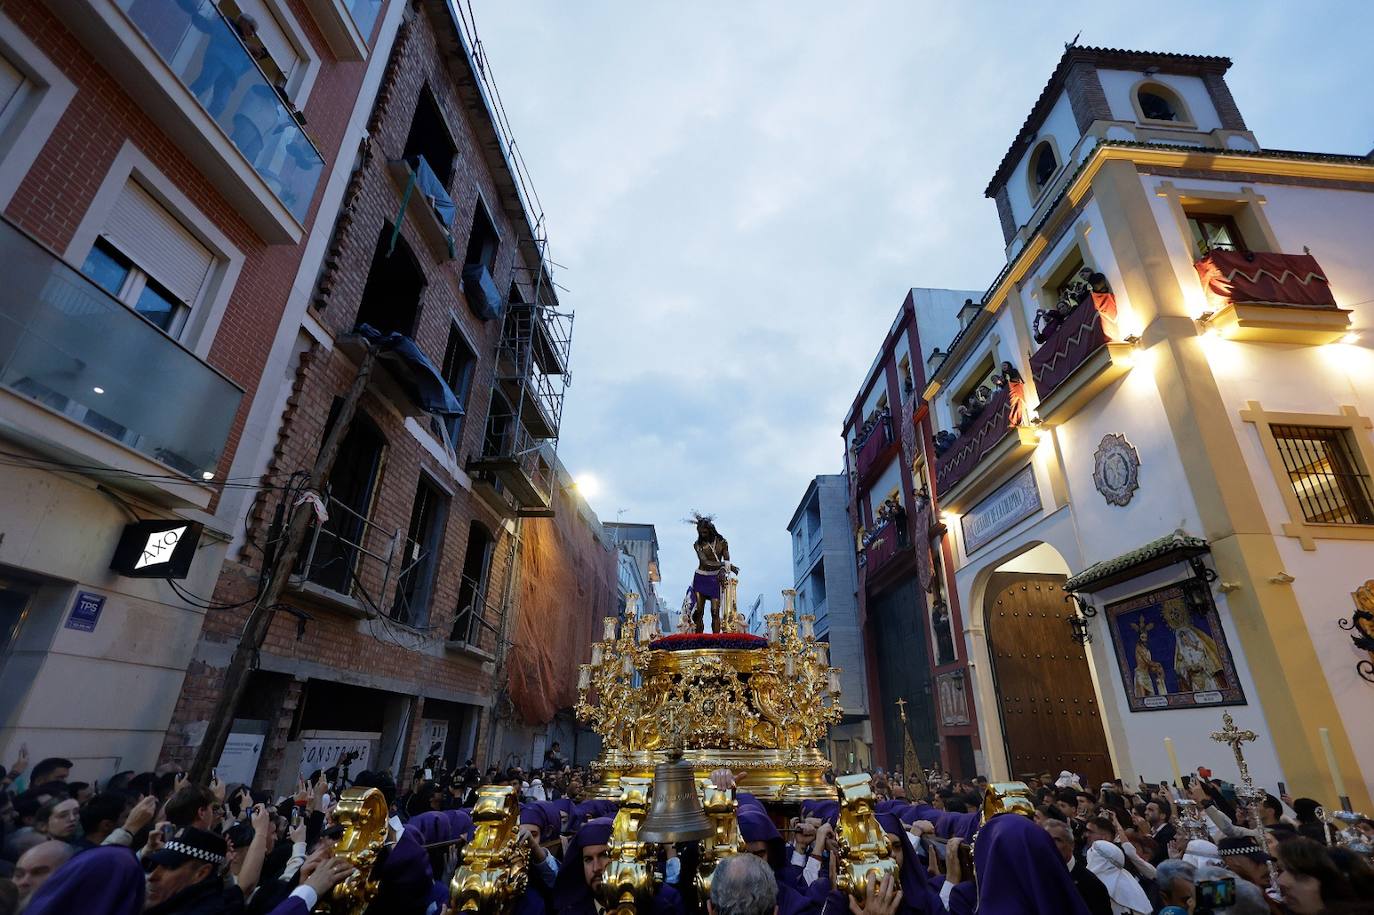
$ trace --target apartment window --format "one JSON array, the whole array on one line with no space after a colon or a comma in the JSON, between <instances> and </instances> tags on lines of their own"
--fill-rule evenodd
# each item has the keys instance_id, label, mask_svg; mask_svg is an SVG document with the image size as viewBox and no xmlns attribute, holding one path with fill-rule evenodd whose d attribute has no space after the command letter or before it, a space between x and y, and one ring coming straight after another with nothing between
<instances>
[{"instance_id":1,"label":"apartment window","mask_svg":"<svg viewBox=\"0 0 1374 915\"><path fill-rule=\"evenodd\" d=\"M288 30L265 0L219 0L219 9L231 23L269 81L285 94L295 88L294 77L303 70L302 56L295 44L288 36Z\"/></svg>"},{"instance_id":2,"label":"apartment window","mask_svg":"<svg viewBox=\"0 0 1374 915\"><path fill-rule=\"evenodd\" d=\"M139 186L131 182L127 184L116 201L82 268L88 277L149 321L174 337L181 331L191 308L197 301L215 263L212 253Z\"/></svg>"},{"instance_id":3,"label":"apartment window","mask_svg":"<svg viewBox=\"0 0 1374 915\"><path fill-rule=\"evenodd\" d=\"M412 626L422 626L428 619L434 573L437 563L444 524L447 513L446 499L438 488L422 477L417 487L405 541L402 545L397 590L390 616L399 622Z\"/></svg>"},{"instance_id":4,"label":"apartment window","mask_svg":"<svg viewBox=\"0 0 1374 915\"><path fill-rule=\"evenodd\" d=\"M1232 216L1224 214L1188 213L1187 218L1197 257L1203 257L1215 250L1244 252L1249 250Z\"/></svg>"},{"instance_id":5,"label":"apartment window","mask_svg":"<svg viewBox=\"0 0 1374 915\"><path fill-rule=\"evenodd\" d=\"M454 324L450 328L441 370L443 376L461 406L466 410L477 359L476 354L468 344L458 326ZM460 448L464 415L448 416L442 420L450 446L457 455Z\"/></svg>"},{"instance_id":6,"label":"apartment window","mask_svg":"<svg viewBox=\"0 0 1374 915\"><path fill-rule=\"evenodd\" d=\"M386 443L383 435L371 421L359 412L354 418L342 440L327 486L329 518L323 525L315 542L305 573L310 581L336 592L346 594L352 592L358 562L365 544L371 506L382 466ZM321 439L327 438L341 404L337 398Z\"/></svg>"},{"instance_id":7,"label":"apartment window","mask_svg":"<svg viewBox=\"0 0 1374 915\"><path fill-rule=\"evenodd\" d=\"M429 87L425 86L420 93L402 156L409 161L418 156L423 157L445 188L449 186L453 173L456 148L438 103Z\"/></svg>"},{"instance_id":8,"label":"apartment window","mask_svg":"<svg viewBox=\"0 0 1374 915\"><path fill-rule=\"evenodd\" d=\"M459 590L458 603L451 640L477 644L481 635L481 621L485 619L486 594L489 583L490 564L494 543L491 533L479 522L473 521L470 526Z\"/></svg>"},{"instance_id":9,"label":"apartment window","mask_svg":"<svg viewBox=\"0 0 1374 915\"><path fill-rule=\"evenodd\" d=\"M387 224L382 230L375 249L355 325L367 324L383 333L397 332L409 336L413 336L421 298L426 285L426 279L417 259L402 237L396 236L393 244L393 227Z\"/></svg>"},{"instance_id":10,"label":"apartment window","mask_svg":"<svg viewBox=\"0 0 1374 915\"><path fill-rule=\"evenodd\" d=\"M13 117L21 106L18 102L21 97L26 81L24 74L16 68L4 57L0 55L0 128L4 127Z\"/></svg>"},{"instance_id":11,"label":"apartment window","mask_svg":"<svg viewBox=\"0 0 1374 915\"><path fill-rule=\"evenodd\" d=\"M479 265L487 268L489 272L494 270L499 243L499 238L492 220L480 197L476 203L472 225L464 260L464 267Z\"/></svg>"},{"instance_id":12,"label":"apartment window","mask_svg":"<svg viewBox=\"0 0 1374 915\"><path fill-rule=\"evenodd\" d=\"M365 41L370 38L384 0L350 0L348 5L350 13Z\"/></svg>"},{"instance_id":13,"label":"apartment window","mask_svg":"<svg viewBox=\"0 0 1374 915\"><path fill-rule=\"evenodd\" d=\"M1290 486L1306 521L1310 523L1368 525L1374 524L1374 498L1367 469L1362 466L1353 441L1351 428L1274 424L1271 429Z\"/></svg>"},{"instance_id":14,"label":"apartment window","mask_svg":"<svg viewBox=\"0 0 1374 915\"><path fill-rule=\"evenodd\" d=\"M903 393L910 395L914 390L914 383L911 368L910 359L909 355L903 357L899 364L899 373L902 380Z\"/></svg>"}]
</instances>

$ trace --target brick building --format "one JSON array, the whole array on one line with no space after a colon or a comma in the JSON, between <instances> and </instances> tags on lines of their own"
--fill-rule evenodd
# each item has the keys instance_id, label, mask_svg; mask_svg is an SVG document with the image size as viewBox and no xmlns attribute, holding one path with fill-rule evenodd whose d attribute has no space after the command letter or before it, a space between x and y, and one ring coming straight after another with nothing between
<instances>
[{"instance_id":1,"label":"brick building","mask_svg":"<svg viewBox=\"0 0 1374 915\"><path fill-rule=\"evenodd\" d=\"M359 368L368 333L402 344L376 364L319 503L328 520L316 521L261 652L223 764L261 785L285 784L352 751L363 755L353 766L404 768L434 754L450 761L541 757L541 729L571 701L576 669L535 650L552 625L568 630L557 644L573 651L589 642L596 619L615 608L615 560L597 521L573 491L554 454L571 333L571 315L560 310L545 250L543 224L474 50L469 24L444 0L422 0L407 9L390 52L308 309L295 325L282 325L278 345L292 355L284 366L271 441L254 473L279 483L310 467ZM239 606L208 616L163 753L165 759L187 760L198 743L279 528L280 510L296 493L265 488L253 503L214 593L219 604ZM416 386L426 382L462 413L426 413ZM553 588L582 590L577 601L542 599ZM522 736L496 734L494 721Z\"/></svg>"},{"instance_id":2,"label":"brick building","mask_svg":"<svg viewBox=\"0 0 1374 915\"><path fill-rule=\"evenodd\" d=\"M0 234L7 279L0 300L0 669L0 748L12 754L23 741L37 754L70 757L83 780L155 763L217 576L249 495L243 470L258 461L269 394L288 354L277 347L277 326L300 322L402 10L379 0L337 4L258 0L176 3L153 0L8 0L0 5ZM116 545L134 518L165 524L160 535L179 530L190 574L180 583L111 572Z\"/></svg>"}]
</instances>

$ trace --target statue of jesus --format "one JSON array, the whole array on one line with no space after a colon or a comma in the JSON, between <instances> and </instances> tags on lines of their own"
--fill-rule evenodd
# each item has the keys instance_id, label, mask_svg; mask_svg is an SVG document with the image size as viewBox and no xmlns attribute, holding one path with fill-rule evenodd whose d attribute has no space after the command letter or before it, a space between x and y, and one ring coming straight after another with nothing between
<instances>
[{"instance_id":1,"label":"statue of jesus","mask_svg":"<svg viewBox=\"0 0 1374 915\"><path fill-rule=\"evenodd\" d=\"M712 632L721 632L722 580L739 569L730 563L728 543L717 530L710 516L695 514L692 519L696 525L698 535L694 548L698 562L691 589L692 599L692 631L699 633L704 632L704 618L706 603L711 602Z\"/></svg>"}]
</instances>

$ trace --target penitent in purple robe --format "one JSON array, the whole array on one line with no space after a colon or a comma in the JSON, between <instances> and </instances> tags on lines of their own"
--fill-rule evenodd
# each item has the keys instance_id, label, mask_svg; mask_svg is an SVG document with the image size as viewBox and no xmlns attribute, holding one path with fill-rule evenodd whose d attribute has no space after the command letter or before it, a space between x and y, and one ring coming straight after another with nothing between
<instances>
[{"instance_id":1,"label":"penitent in purple robe","mask_svg":"<svg viewBox=\"0 0 1374 915\"><path fill-rule=\"evenodd\" d=\"M1045 830L1032 820L1014 813L1004 813L992 817L979 830L974 850L974 860L978 897L977 915L1031 915L1035 913L1061 913L1065 915L1089 915L1087 910L1053 841Z\"/></svg>"}]
</instances>

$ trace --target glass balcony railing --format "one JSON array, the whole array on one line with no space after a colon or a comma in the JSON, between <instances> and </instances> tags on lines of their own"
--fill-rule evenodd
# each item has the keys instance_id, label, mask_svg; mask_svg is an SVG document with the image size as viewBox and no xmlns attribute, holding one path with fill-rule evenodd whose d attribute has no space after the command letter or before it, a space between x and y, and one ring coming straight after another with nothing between
<instances>
[{"instance_id":1,"label":"glass balcony railing","mask_svg":"<svg viewBox=\"0 0 1374 915\"><path fill-rule=\"evenodd\" d=\"M261 71L239 35L211 0L114 0L120 8L234 144L278 198L299 222L303 222L323 170L323 159L279 95Z\"/></svg>"},{"instance_id":2,"label":"glass balcony railing","mask_svg":"<svg viewBox=\"0 0 1374 915\"><path fill-rule=\"evenodd\" d=\"M5 263L6 281L0 295L0 386L38 402L198 481L215 472L243 393L241 389L112 296L8 223L0 220L0 262Z\"/></svg>"}]
</instances>

